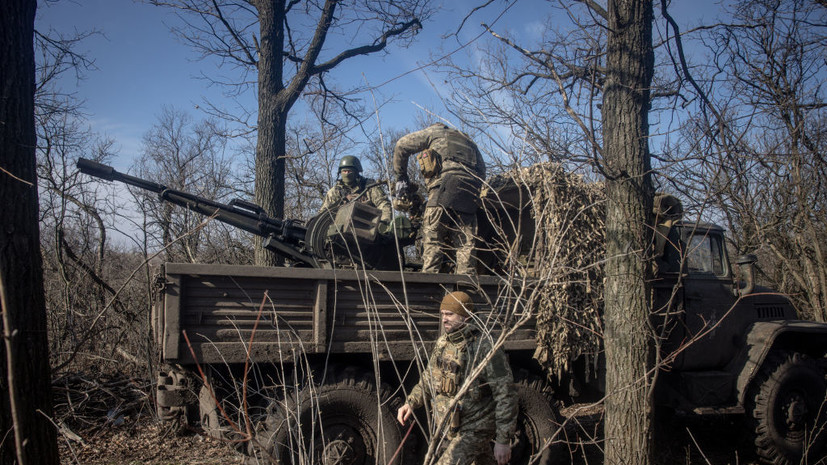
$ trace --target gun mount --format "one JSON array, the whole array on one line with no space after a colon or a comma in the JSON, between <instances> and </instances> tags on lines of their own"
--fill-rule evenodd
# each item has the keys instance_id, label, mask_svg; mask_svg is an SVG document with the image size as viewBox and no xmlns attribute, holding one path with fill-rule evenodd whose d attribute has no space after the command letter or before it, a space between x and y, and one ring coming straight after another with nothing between
<instances>
[{"instance_id":1,"label":"gun mount","mask_svg":"<svg viewBox=\"0 0 827 465\"><path fill-rule=\"evenodd\" d=\"M404 254L396 254L397 246L403 247L413 242L413 236L408 232L398 234L406 230L405 220L401 217L395 220L391 234L378 234L379 210L360 202L352 202L330 210L323 211L305 224L299 220L274 218L267 215L259 205L240 199L235 199L226 204L201 197L197 195L173 189L165 185L119 172L112 167L91 160L80 158L76 164L81 173L109 181L117 181L159 194L161 200L213 218L263 238L263 247L291 261L296 266L319 268L346 268L363 267L371 269L398 269L404 265L400 257Z\"/></svg>"}]
</instances>

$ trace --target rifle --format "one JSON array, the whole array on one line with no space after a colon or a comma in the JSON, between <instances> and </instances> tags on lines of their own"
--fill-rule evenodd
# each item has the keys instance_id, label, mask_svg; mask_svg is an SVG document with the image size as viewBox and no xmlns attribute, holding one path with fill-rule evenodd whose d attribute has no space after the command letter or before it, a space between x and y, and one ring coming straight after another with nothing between
<instances>
[{"instance_id":1,"label":"rifle","mask_svg":"<svg viewBox=\"0 0 827 465\"><path fill-rule=\"evenodd\" d=\"M117 181L159 194L161 200L177 205L218 220L264 238L263 247L296 262L315 268L323 267L318 258L305 243L307 228L297 220L283 220L267 216L261 207L253 203L239 199L233 199L228 205L192 194L170 188L161 184L118 172L113 167L82 158L76 163L80 172L108 181Z\"/></svg>"}]
</instances>

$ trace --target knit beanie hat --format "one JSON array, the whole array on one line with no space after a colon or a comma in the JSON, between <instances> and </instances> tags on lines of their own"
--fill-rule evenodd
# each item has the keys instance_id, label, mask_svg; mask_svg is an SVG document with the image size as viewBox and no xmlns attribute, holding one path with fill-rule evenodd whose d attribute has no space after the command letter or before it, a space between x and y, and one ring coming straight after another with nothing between
<instances>
[{"instance_id":1,"label":"knit beanie hat","mask_svg":"<svg viewBox=\"0 0 827 465\"><path fill-rule=\"evenodd\" d=\"M474 311L474 305L472 299L467 293L460 291L448 293L443 299L440 306L440 310L447 310L464 317L469 317L470 313Z\"/></svg>"}]
</instances>

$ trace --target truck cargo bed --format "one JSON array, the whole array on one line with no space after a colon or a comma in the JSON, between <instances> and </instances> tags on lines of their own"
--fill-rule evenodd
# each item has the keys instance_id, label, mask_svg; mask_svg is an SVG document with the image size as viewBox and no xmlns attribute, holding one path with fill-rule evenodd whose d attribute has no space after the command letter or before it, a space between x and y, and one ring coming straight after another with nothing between
<instances>
[{"instance_id":1,"label":"truck cargo bed","mask_svg":"<svg viewBox=\"0 0 827 465\"><path fill-rule=\"evenodd\" d=\"M483 291L475 293L476 315L484 320L481 324L496 331L504 325L512 326L521 313L515 293L520 287L499 277L482 276L472 281L466 276L387 271L370 271L166 263L159 274L159 290L154 311L154 329L165 362L185 364L200 363L243 363L248 355L253 362L291 362L297 355L322 353L375 354L381 359L410 360L421 347L427 347L440 335L439 303L446 292L458 289ZM529 321L511 336L505 347L510 350L535 349L534 321Z\"/></svg>"}]
</instances>

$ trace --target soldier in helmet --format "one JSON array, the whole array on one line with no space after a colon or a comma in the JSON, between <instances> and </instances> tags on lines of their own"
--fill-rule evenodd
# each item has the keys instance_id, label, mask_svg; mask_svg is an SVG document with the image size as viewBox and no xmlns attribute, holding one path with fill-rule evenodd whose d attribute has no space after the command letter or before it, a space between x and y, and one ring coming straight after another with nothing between
<instances>
[{"instance_id":1,"label":"soldier in helmet","mask_svg":"<svg viewBox=\"0 0 827 465\"><path fill-rule=\"evenodd\" d=\"M337 207L347 202L357 199L381 210L380 224L387 230L392 218L392 211L390 202L382 186L377 184L374 180L361 176L362 168L359 158L353 156L344 156L340 161L338 168L338 179L335 185L327 192L320 211Z\"/></svg>"},{"instance_id":2,"label":"soldier in helmet","mask_svg":"<svg viewBox=\"0 0 827 465\"><path fill-rule=\"evenodd\" d=\"M480 192L486 169L481 153L474 142L466 134L438 122L419 131L408 134L399 139L394 150L393 166L396 177L396 197L402 196L408 188L409 180L407 170L409 157L416 153L420 169L426 180L428 195L422 226L423 244L423 272L442 272L450 251L455 251L455 274L476 275L476 266L474 244L477 233L477 214L480 204Z\"/></svg>"},{"instance_id":3,"label":"soldier in helmet","mask_svg":"<svg viewBox=\"0 0 827 465\"><path fill-rule=\"evenodd\" d=\"M440 449L438 465L479 465L495 463L505 465L511 457L510 441L516 428L518 402L507 357L501 349L497 349L479 376L471 380L469 388L449 412L448 407L473 370L492 350L490 339L481 333L480 328L469 322L474 306L471 298L466 292L458 291L447 294L441 302L440 310L444 333L437 341L419 383L411 390L404 405L398 409L397 420L404 425L409 419L415 409L429 402L433 411L434 425L447 424L444 436L447 440ZM490 443L494 440L493 453Z\"/></svg>"}]
</instances>

